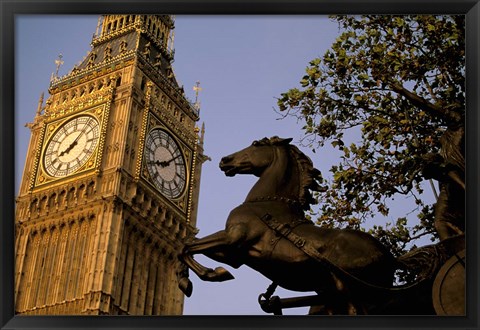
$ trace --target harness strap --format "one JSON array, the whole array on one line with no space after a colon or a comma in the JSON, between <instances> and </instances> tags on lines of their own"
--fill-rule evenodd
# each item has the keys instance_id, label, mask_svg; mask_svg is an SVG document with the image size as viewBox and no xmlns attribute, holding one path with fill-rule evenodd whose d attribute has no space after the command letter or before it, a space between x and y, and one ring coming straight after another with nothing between
<instances>
[{"instance_id":1,"label":"harness strap","mask_svg":"<svg viewBox=\"0 0 480 330\"><path fill-rule=\"evenodd\" d=\"M356 282L370 289L385 291L386 290L393 291L397 291L409 288L420 284L422 281L403 286L395 287L388 287L378 286L367 282L353 275L336 265L326 258L316 249L312 243L293 232L293 229L301 223L312 223L307 220L294 221L295 225L283 224L277 221L268 213L260 218L269 228L295 245L299 249L307 255L320 263L336 274L340 273L348 279Z\"/></svg>"},{"instance_id":2,"label":"harness strap","mask_svg":"<svg viewBox=\"0 0 480 330\"><path fill-rule=\"evenodd\" d=\"M288 223L280 223L273 218L269 213L266 213L261 219L267 226L280 236L285 238L309 256L322 263L326 263L329 267L333 264L325 258L314 248L313 248L312 244L292 231L297 226L303 223L311 223L310 221L304 220L297 220L290 224Z\"/></svg>"}]
</instances>

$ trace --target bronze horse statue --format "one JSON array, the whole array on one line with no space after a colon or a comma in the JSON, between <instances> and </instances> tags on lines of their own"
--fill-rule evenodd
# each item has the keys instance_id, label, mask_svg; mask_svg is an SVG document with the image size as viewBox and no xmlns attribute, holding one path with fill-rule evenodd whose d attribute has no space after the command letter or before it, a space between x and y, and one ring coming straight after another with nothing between
<instances>
[{"instance_id":1,"label":"bronze horse statue","mask_svg":"<svg viewBox=\"0 0 480 330\"><path fill-rule=\"evenodd\" d=\"M314 201L311 191L319 190L318 179L321 173L313 167L312 161L287 139L273 137L254 141L249 147L223 158L220 163L220 169L228 176L239 174L253 174L259 178L242 204L231 211L226 222L225 229L202 238L187 242L179 258L188 267L179 271L179 286L188 297L192 292L192 285L188 278L189 268L201 279L207 281L226 281L234 277L222 267L214 269L206 268L193 259L193 255L202 254L214 260L237 268L244 264L259 272L279 286L289 290L305 292L310 291L316 292L319 297L325 297L322 314L369 314L369 302L363 300L369 293L358 291L359 286L370 291L387 289L393 286L395 272L398 262L380 242L365 232L347 229L322 228L305 219L304 213Z\"/></svg>"}]
</instances>

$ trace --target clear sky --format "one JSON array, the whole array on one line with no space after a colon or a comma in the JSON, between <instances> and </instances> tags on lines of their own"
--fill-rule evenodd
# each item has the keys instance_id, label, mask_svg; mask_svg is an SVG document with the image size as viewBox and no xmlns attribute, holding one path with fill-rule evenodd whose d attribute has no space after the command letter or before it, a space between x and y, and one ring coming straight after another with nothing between
<instances>
[{"instance_id":1,"label":"clear sky","mask_svg":"<svg viewBox=\"0 0 480 330\"><path fill-rule=\"evenodd\" d=\"M277 96L293 87L297 87L309 61L324 54L339 34L338 25L324 16L176 16L174 71L178 81L183 84L188 97L192 100L196 97L192 87L200 80L202 89L199 96L201 107L199 127L203 121L206 125L205 144L205 153L213 159L204 164L202 173L199 212L197 226L200 230L198 237L223 229L229 211L242 202L256 179L251 176L238 176L229 179L217 168L221 157L244 148L256 139L277 135L281 137L292 137L297 144L302 136L302 124L289 117L280 121L280 115L274 111ZM16 110L16 179L17 191L22 172L30 134L24 123L33 121L40 94L47 91L51 74L55 71L55 60L61 52L64 63L59 72L60 76L69 72L90 50L90 43L96 28L98 16L24 16L17 16L15 28ZM270 280L244 266L234 270L226 266L236 278L232 281L217 283L202 282L191 272L191 277L194 287L192 298L185 298L184 314L203 314L218 315L222 314L267 315L258 307L257 298L270 284ZM301 149L311 157L315 165L327 178L329 166L339 160L339 154L327 147L313 154L306 148ZM218 267L218 263L202 257L196 257L200 262L210 267ZM285 310L285 314L306 314L306 309ZM279 295L286 298L296 293L279 290ZM405 215L392 214L389 220ZM396 208L404 212L403 204Z\"/></svg>"}]
</instances>

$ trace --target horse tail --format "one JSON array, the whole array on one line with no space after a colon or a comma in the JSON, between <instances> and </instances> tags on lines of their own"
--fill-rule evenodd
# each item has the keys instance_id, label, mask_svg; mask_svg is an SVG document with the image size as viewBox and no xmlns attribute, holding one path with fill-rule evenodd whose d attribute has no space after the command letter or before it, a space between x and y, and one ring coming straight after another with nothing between
<instances>
[{"instance_id":1,"label":"horse tail","mask_svg":"<svg viewBox=\"0 0 480 330\"><path fill-rule=\"evenodd\" d=\"M442 241L436 244L424 246L413 250L397 258L396 257L397 269L407 272L406 277L409 278L408 282L414 281L416 283L431 279L437 274L440 269L449 258L465 248L465 235L461 234Z\"/></svg>"},{"instance_id":2,"label":"horse tail","mask_svg":"<svg viewBox=\"0 0 480 330\"><path fill-rule=\"evenodd\" d=\"M406 278L409 279L408 282L414 282L414 284L420 282L430 279L435 275L446 260L445 253L440 245L430 245L415 249L397 258L396 257L397 269L403 272Z\"/></svg>"}]
</instances>

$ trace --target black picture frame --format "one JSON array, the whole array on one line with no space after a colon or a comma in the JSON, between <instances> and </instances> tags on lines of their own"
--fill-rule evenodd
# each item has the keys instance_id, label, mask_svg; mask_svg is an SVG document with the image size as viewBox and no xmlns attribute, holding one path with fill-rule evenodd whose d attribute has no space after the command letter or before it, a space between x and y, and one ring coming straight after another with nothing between
<instances>
[{"instance_id":1,"label":"black picture frame","mask_svg":"<svg viewBox=\"0 0 480 330\"><path fill-rule=\"evenodd\" d=\"M392 329L396 328L423 329L429 328L478 329L479 293L478 231L479 177L479 141L478 129L480 125L478 113L479 105L479 56L480 6L478 0L365 0L361 1L347 0L286 0L276 1L264 0L252 1L230 0L199 0L103 1L99 2L84 0L74 1L60 0L38 1L18 0L0 0L1 35L0 130L0 233L1 237L0 260L0 329L105 329L109 328L134 329L252 329L263 328L267 329L368 328ZM467 19L466 51L467 117L467 202L467 313L465 317L417 316L329 317L301 316L190 316L168 317L96 316L14 316L14 309L14 199L14 167L20 164L14 164L14 26L15 14L65 14L156 13L160 11L177 14L387 14L465 14Z\"/></svg>"}]
</instances>

